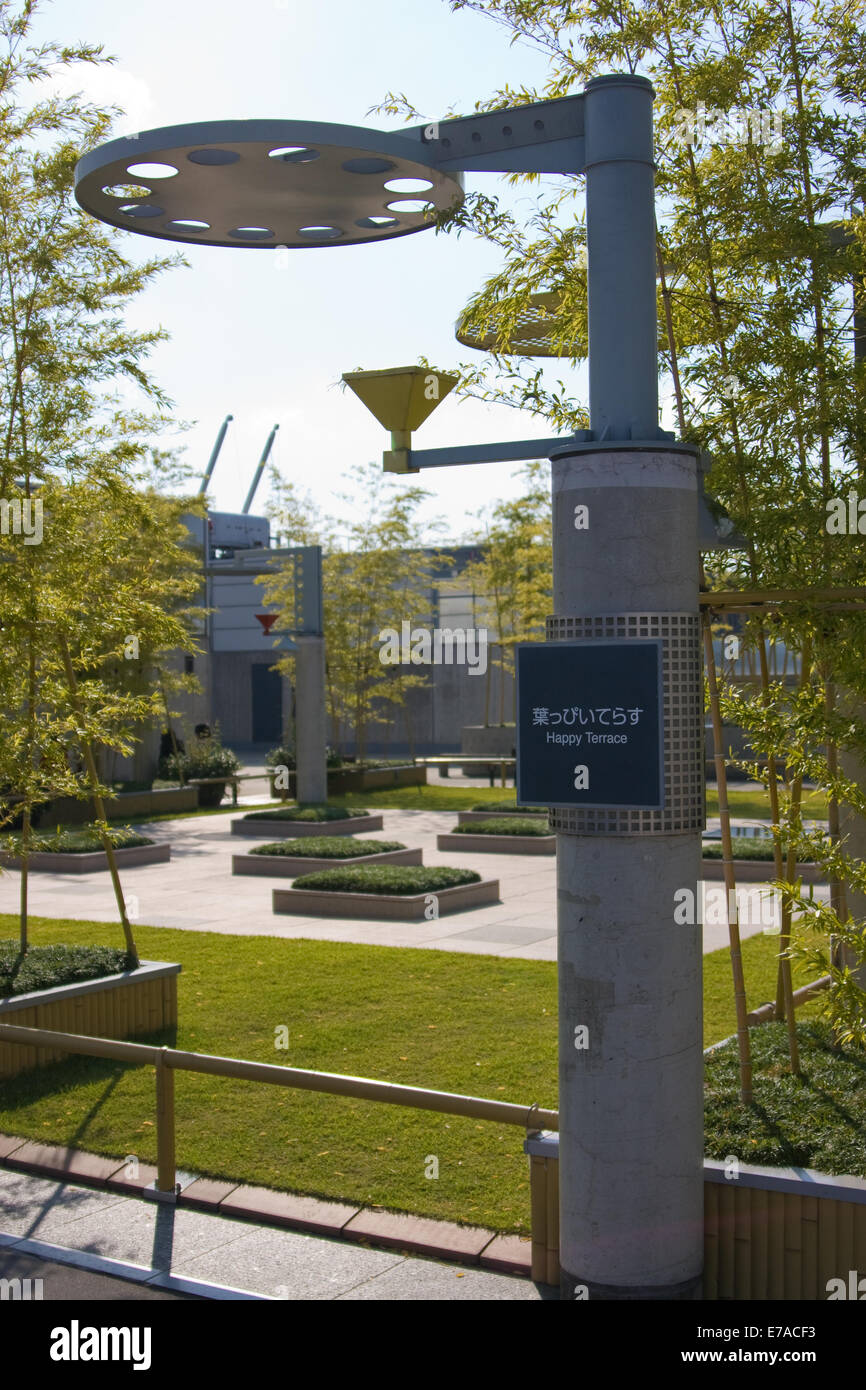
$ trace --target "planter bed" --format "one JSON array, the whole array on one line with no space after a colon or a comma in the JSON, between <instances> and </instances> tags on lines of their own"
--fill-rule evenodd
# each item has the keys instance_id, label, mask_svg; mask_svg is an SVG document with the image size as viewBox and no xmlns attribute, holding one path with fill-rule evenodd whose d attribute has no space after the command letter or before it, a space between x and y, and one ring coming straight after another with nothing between
<instances>
[{"instance_id":1,"label":"planter bed","mask_svg":"<svg viewBox=\"0 0 866 1390\"><path fill-rule=\"evenodd\" d=\"M384 788L427 785L427 770L425 765L417 766L408 764L400 766L356 769L351 767L329 769L327 774L328 792L332 795L340 795L345 793Z\"/></svg>"},{"instance_id":2,"label":"planter bed","mask_svg":"<svg viewBox=\"0 0 866 1390\"><path fill-rule=\"evenodd\" d=\"M383 817L379 813L362 816L352 816L341 820L324 822L310 821L295 821L273 817L269 818L248 816L233 819L231 825L232 834L236 835L274 840L278 839L320 835L326 827L328 835L348 835L383 829Z\"/></svg>"},{"instance_id":3,"label":"planter bed","mask_svg":"<svg viewBox=\"0 0 866 1390\"><path fill-rule=\"evenodd\" d=\"M129 819L173 812L180 813L199 809L198 789L190 786L117 793L105 798L106 813L109 821L116 820L128 821ZM94 809L91 801L70 797L59 797L51 801L43 817L43 823L77 826L92 822Z\"/></svg>"},{"instance_id":4,"label":"planter bed","mask_svg":"<svg viewBox=\"0 0 866 1390\"><path fill-rule=\"evenodd\" d=\"M436 848L447 851L463 849L472 853L483 852L513 854L552 855L556 853L556 835L550 832L544 820L526 816L488 816L475 821L476 830L464 833L462 829L438 835Z\"/></svg>"},{"instance_id":5,"label":"planter bed","mask_svg":"<svg viewBox=\"0 0 866 1390\"><path fill-rule=\"evenodd\" d=\"M324 870L300 878L292 889L273 891L273 911L278 912L330 917L420 921L431 920L431 907L435 901L436 916L499 901L499 883L494 880L483 880L473 871L441 866L428 869L385 865Z\"/></svg>"},{"instance_id":6,"label":"planter bed","mask_svg":"<svg viewBox=\"0 0 866 1390\"><path fill-rule=\"evenodd\" d=\"M774 862L735 858L734 863L735 880L739 883L770 882L775 880L776 874ZM821 866L813 862L802 862L795 865L795 876L802 878L804 883L823 883L828 881L827 871ZM724 866L721 860L703 858L702 863L702 879L710 881L720 881L724 879Z\"/></svg>"},{"instance_id":7,"label":"planter bed","mask_svg":"<svg viewBox=\"0 0 866 1390\"><path fill-rule=\"evenodd\" d=\"M468 824L488 820L494 817L498 819L503 818L513 818L524 819L529 818L547 821L548 813L544 809L528 811L511 810L481 811L477 810L463 811L458 812L458 825Z\"/></svg>"},{"instance_id":8,"label":"planter bed","mask_svg":"<svg viewBox=\"0 0 866 1390\"><path fill-rule=\"evenodd\" d=\"M124 1039L157 1032L177 1025L177 977L181 969L179 964L145 961L135 970L22 994L0 998L0 1023L117 1039ZM68 1057L65 1052L0 1041L0 1077L8 1079L21 1073Z\"/></svg>"},{"instance_id":9,"label":"planter bed","mask_svg":"<svg viewBox=\"0 0 866 1390\"><path fill-rule=\"evenodd\" d=\"M556 835L534 836L446 833L437 835L437 848L444 851L461 850L470 853L483 852L505 854L556 855Z\"/></svg>"},{"instance_id":10,"label":"planter bed","mask_svg":"<svg viewBox=\"0 0 866 1390\"><path fill-rule=\"evenodd\" d=\"M423 865L422 850L403 848L362 855L356 855L336 860L299 854L287 855L249 853L232 855L232 873L238 875L298 877L322 869L329 863L336 863L346 867L372 864L390 864Z\"/></svg>"},{"instance_id":11,"label":"planter bed","mask_svg":"<svg viewBox=\"0 0 866 1390\"><path fill-rule=\"evenodd\" d=\"M29 855L28 870L70 873L85 873L109 869L108 859L104 850L81 852L37 851ZM169 844L150 843L126 848L116 847L114 851L118 868L131 867L169 861L171 856L171 848ZM5 867L21 868L21 857L0 851L0 863Z\"/></svg>"}]
</instances>

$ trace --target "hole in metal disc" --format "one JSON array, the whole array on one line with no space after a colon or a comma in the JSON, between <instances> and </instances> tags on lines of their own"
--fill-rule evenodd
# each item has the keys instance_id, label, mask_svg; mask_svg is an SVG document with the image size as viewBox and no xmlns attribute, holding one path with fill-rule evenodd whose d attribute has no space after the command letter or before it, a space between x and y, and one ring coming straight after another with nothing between
<instances>
[{"instance_id":1,"label":"hole in metal disc","mask_svg":"<svg viewBox=\"0 0 866 1390\"><path fill-rule=\"evenodd\" d=\"M237 152L216 148L204 148L190 152L187 156L189 161L200 165L211 166L218 166L231 164L236 162L241 158Z\"/></svg>"},{"instance_id":2,"label":"hole in metal disc","mask_svg":"<svg viewBox=\"0 0 866 1390\"><path fill-rule=\"evenodd\" d=\"M269 152L269 158L278 159L282 162L300 164L311 162L321 157L319 152L311 148L301 147L280 147Z\"/></svg>"},{"instance_id":3,"label":"hole in metal disc","mask_svg":"<svg viewBox=\"0 0 866 1390\"><path fill-rule=\"evenodd\" d=\"M342 164L342 169L347 172L361 174L377 174L387 172L395 167L393 163L384 159L371 157L349 159Z\"/></svg>"},{"instance_id":4,"label":"hole in metal disc","mask_svg":"<svg viewBox=\"0 0 866 1390\"><path fill-rule=\"evenodd\" d=\"M512 133L512 127L508 125L504 125L502 129L502 134L509 137Z\"/></svg>"},{"instance_id":5,"label":"hole in metal disc","mask_svg":"<svg viewBox=\"0 0 866 1390\"><path fill-rule=\"evenodd\" d=\"M165 210L155 205L139 203L122 206L119 210L126 216L138 218L147 218L165 215Z\"/></svg>"},{"instance_id":6,"label":"hole in metal disc","mask_svg":"<svg viewBox=\"0 0 866 1390\"><path fill-rule=\"evenodd\" d=\"M243 240L261 240L268 239L274 236L274 232L267 228L250 226L251 227L241 227L230 230L227 234L233 238Z\"/></svg>"},{"instance_id":7,"label":"hole in metal disc","mask_svg":"<svg viewBox=\"0 0 866 1390\"><path fill-rule=\"evenodd\" d=\"M178 172L177 168L171 165L163 163L138 163L127 166L127 172L134 177L138 177L146 179L157 179L175 177Z\"/></svg>"},{"instance_id":8,"label":"hole in metal disc","mask_svg":"<svg viewBox=\"0 0 866 1390\"><path fill-rule=\"evenodd\" d=\"M433 187L432 181L418 178L406 178L387 181L384 186L387 191L395 193L403 193L407 194L425 192Z\"/></svg>"},{"instance_id":9,"label":"hole in metal disc","mask_svg":"<svg viewBox=\"0 0 866 1390\"><path fill-rule=\"evenodd\" d=\"M148 197L152 192L151 188L133 184L119 184L104 187L102 191L105 195L127 201L134 199L140 199Z\"/></svg>"},{"instance_id":10,"label":"hole in metal disc","mask_svg":"<svg viewBox=\"0 0 866 1390\"><path fill-rule=\"evenodd\" d=\"M356 220L355 225L362 228L373 229L392 227L399 225L399 219L381 216L371 216Z\"/></svg>"},{"instance_id":11,"label":"hole in metal disc","mask_svg":"<svg viewBox=\"0 0 866 1390\"><path fill-rule=\"evenodd\" d=\"M425 213L432 213L436 210L430 203L419 200L402 200L387 204L389 210L398 213L408 213L412 214Z\"/></svg>"},{"instance_id":12,"label":"hole in metal disc","mask_svg":"<svg viewBox=\"0 0 866 1390\"><path fill-rule=\"evenodd\" d=\"M191 219L175 219L164 224L165 229L171 231L182 232L186 231L195 232L206 230L210 228L210 224L203 221Z\"/></svg>"},{"instance_id":13,"label":"hole in metal disc","mask_svg":"<svg viewBox=\"0 0 866 1390\"><path fill-rule=\"evenodd\" d=\"M309 240L333 240L343 235L342 229L332 226L318 225L316 226L307 226L298 229L298 235Z\"/></svg>"}]
</instances>

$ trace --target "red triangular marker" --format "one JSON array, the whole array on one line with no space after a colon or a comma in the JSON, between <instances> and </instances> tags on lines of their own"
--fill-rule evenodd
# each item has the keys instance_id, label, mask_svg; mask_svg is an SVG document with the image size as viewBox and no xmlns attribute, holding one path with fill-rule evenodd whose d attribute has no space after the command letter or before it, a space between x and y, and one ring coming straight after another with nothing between
<instances>
[{"instance_id":1,"label":"red triangular marker","mask_svg":"<svg viewBox=\"0 0 866 1390\"><path fill-rule=\"evenodd\" d=\"M255 614L256 619L260 622L264 630L264 634L267 635L279 615L277 614Z\"/></svg>"}]
</instances>

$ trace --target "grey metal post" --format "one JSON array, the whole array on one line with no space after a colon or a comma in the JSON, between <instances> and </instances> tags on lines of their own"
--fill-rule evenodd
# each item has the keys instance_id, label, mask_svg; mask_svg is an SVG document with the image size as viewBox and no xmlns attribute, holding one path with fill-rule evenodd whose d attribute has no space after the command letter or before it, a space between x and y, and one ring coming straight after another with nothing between
<instances>
[{"instance_id":1,"label":"grey metal post","mask_svg":"<svg viewBox=\"0 0 866 1390\"><path fill-rule=\"evenodd\" d=\"M296 734L297 800L303 803L321 804L327 801L325 671L325 642L322 636L299 636L294 639L297 647L296 664Z\"/></svg>"},{"instance_id":2,"label":"grey metal post","mask_svg":"<svg viewBox=\"0 0 866 1390\"><path fill-rule=\"evenodd\" d=\"M199 496L204 496L215 468L229 424L233 419L233 415L228 414L221 425L199 488Z\"/></svg>"},{"instance_id":3,"label":"grey metal post","mask_svg":"<svg viewBox=\"0 0 866 1390\"><path fill-rule=\"evenodd\" d=\"M585 87L585 124L588 338L590 422L596 438L627 439L653 439L658 428L658 329L656 293L652 86L647 79L628 74L594 78Z\"/></svg>"},{"instance_id":4,"label":"grey metal post","mask_svg":"<svg viewBox=\"0 0 866 1390\"><path fill-rule=\"evenodd\" d=\"M702 952L699 904L700 834L703 825L702 694L698 605L698 479L696 451L658 438L651 88L644 80L624 76L589 83L586 102L590 403L594 438L608 443L564 445L552 454L554 538L554 616L548 622L548 640L658 638L663 642L665 806L661 811L561 809L550 812L557 835L559 967L560 1253L563 1298L639 1299L697 1297L703 1255ZM693 925L675 925L676 893L684 888L693 894Z\"/></svg>"}]
</instances>

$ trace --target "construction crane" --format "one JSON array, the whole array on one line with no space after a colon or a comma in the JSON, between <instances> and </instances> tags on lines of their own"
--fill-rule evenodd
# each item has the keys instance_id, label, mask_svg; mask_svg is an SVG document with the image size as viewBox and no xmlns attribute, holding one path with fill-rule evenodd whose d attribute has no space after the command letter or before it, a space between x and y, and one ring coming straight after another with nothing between
<instances>
[{"instance_id":1,"label":"construction crane","mask_svg":"<svg viewBox=\"0 0 866 1390\"><path fill-rule=\"evenodd\" d=\"M206 491L214 470L229 424L234 419L233 415L227 414L220 428L205 472L202 478L198 495L203 496Z\"/></svg>"},{"instance_id":2,"label":"construction crane","mask_svg":"<svg viewBox=\"0 0 866 1390\"><path fill-rule=\"evenodd\" d=\"M242 514L248 513L265 468L279 425L275 424L269 436L263 451L242 509Z\"/></svg>"}]
</instances>

